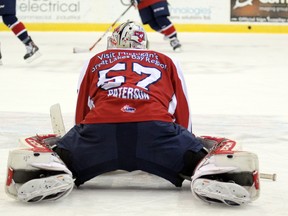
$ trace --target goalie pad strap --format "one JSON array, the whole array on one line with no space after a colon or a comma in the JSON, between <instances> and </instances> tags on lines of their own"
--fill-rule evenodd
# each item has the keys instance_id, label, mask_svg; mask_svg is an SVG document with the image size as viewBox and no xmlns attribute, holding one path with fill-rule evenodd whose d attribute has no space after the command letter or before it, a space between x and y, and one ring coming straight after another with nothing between
<instances>
[{"instance_id":1,"label":"goalie pad strap","mask_svg":"<svg viewBox=\"0 0 288 216\"><path fill-rule=\"evenodd\" d=\"M201 178L212 179L219 179L224 182L230 182L228 181L234 182L237 184L244 186L253 186L254 182L254 177L253 172L250 172L246 171L248 172L234 173L223 173L215 175L209 175L201 176Z\"/></svg>"},{"instance_id":2,"label":"goalie pad strap","mask_svg":"<svg viewBox=\"0 0 288 216\"><path fill-rule=\"evenodd\" d=\"M13 175L13 181L16 183L25 183L33 179L47 177L55 175L63 174L63 171L59 171L41 170L14 170Z\"/></svg>"}]
</instances>

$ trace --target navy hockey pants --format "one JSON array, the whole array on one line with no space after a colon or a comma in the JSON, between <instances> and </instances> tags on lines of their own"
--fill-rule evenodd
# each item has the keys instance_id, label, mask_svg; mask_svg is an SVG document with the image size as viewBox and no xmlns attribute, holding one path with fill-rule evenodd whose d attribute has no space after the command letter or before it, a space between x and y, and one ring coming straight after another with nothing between
<instances>
[{"instance_id":1,"label":"navy hockey pants","mask_svg":"<svg viewBox=\"0 0 288 216\"><path fill-rule=\"evenodd\" d=\"M133 171L140 170L159 176L169 181L177 187L181 187L183 180L179 175L184 165L183 156L188 150L195 152L199 152L202 148L202 144L196 139L194 135L178 124L158 121L147 121L149 122L127 123L92 124L78 125L74 126L57 144L58 151L56 151L66 164L76 178L75 183L77 186L101 174L112 171L119 170ZM66 152L66 155L61 153Z\"/></svg>"}]
</instances>

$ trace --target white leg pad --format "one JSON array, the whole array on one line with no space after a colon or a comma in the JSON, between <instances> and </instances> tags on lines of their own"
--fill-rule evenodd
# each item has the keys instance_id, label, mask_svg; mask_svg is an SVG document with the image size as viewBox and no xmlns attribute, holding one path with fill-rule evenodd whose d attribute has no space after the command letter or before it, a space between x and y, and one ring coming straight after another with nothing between
<instances>
[{"instance_id":1,"label":"white leg pad","mask_svg":"<svg viewBox=\"0 0 288 216\"><path fill-rule=\"evenodd\" d=\"M20 140L21 147L27 147L9 151L7 179L6 183L5 190L8 195L18 200L26 202L35 202L43 200L54 200L62 198L70 193L74 185L74 181L72 177L72 174L57 154L47 147L36 137L29 137Z\"/></svg>"},{"instance_id":2,"label":"white leg pad","mask_svg":"<svg viewBox=\"0 0 288 216\"><path fill-rule=\"evenodd\" d=\"M256 154L250 152L240 151L234 151L220 146L220 147L207 155L199 164L196 168L193 177L192 175L191 190L195 197L209 203L217 202L221 202L228 205L242 205L256 200L259 196L260 191L259 178L259 171L258 158Z\"/></svg>"}]
</instances>

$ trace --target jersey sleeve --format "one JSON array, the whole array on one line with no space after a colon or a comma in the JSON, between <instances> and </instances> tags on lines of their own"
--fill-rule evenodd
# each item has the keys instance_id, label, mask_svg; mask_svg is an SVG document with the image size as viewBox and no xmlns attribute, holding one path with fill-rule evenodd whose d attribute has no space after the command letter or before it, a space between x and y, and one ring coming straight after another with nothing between
<instances>
[{"instance_id":1,"label":"jersey sleeve","mask_svg":"<svg viewBox=\"0 0 288 216\"><path fill-rule=\"evenodd\" d=\"M174 71L172 79L173 84L175 93L170 103L169 112L170 112L174 115L175 119L175 123L177 123L188 129L191 133L192 131L192 124L190 112L190 108L188 96L187 88L183 73L180 65L179 62L174 59L173 62L175 67L173 71Z\"/></svg>"},{"instance_id":2,"label":"jersey sleeve","mask_svg":"<svg viewBox=\"0 0 288 216\"><path fill-rule=\"evenodd\" d=\"M80 74L79 81L78 79L77 94L77 100L75 116L75 122L76 124L80 124L84 119L86 115L89 111L90 110L89 105L89 100L88 102L89 94L89 88L90 84L89 79L89 61L85 63Z\"/></svg>"}]
</instances>

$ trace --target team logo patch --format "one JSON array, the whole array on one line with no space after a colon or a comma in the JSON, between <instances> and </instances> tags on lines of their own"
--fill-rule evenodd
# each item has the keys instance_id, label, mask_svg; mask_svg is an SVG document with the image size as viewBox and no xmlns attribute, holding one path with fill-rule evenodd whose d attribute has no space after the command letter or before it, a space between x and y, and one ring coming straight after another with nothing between
<instances>
[{"instance_id":1,"label":"team logo patch","mask_svg":"<svg viewBox=\"0 0 288 216\"><path fill-rule=\"evenodd\" d=\"M134 108L128 105L126 105L122 107L121 110L123 112L131 113L135 113L136 109L137 108Z\"/></svg>"},{"instance_id":2,"label":"team logo patch","mask_svg":"<svg viewBox=\"0 0 288 216\"><path fill-rule=\"evenodd\" d=\"M136 31L135 30L134 35L138 37L138 42L140 42L141 43L145 38L144 32L140 31Z\"/></svg>"}]
</instances>

